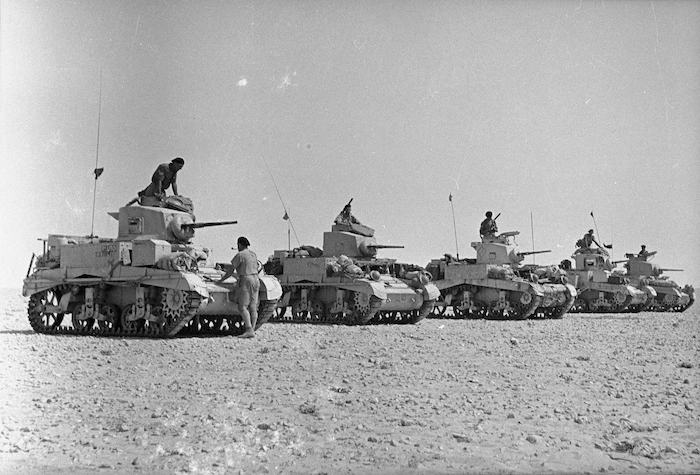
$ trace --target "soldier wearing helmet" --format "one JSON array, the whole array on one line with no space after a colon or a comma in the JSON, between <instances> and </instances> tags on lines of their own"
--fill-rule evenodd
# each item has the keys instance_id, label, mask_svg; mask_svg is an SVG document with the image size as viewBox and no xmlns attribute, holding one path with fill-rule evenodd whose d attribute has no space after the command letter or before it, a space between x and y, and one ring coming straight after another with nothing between
<instances>
[{"instance_id":1,"label":"soldier wearing helmet","mask_svg":"<svg viewBox=\"0 0 700 475\"><path fill-rule=\"evenodd\" d=\"M487 217L481 222L480 229L480 235L482 238L487 237L495 237L495 235L498 231L496 220L492 218L492 211L487 211L485 215Z\"/></svg>"}]
</instances>

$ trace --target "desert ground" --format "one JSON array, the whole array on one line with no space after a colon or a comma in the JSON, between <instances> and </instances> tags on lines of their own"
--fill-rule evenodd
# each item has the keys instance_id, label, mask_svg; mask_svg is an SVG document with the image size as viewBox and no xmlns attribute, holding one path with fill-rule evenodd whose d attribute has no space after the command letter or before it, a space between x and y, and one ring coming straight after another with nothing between
<instances>
[{"instance_id":1,"label":"desert ground","mask_svg":"<svg viewBox=\"0 0 700 475\"><path fill-rule=\"evenodd\" d=\"M33 333L26 318L26 301L17 290L4 290L0 310L0 473L313 473L700 473L699 305L683 313L599 314L568 314L563 320L511 322L429 319L418 324L356 327L266 324L251 341L228 337L158 339L51 336Z\"/></svg>"}]
</instances>

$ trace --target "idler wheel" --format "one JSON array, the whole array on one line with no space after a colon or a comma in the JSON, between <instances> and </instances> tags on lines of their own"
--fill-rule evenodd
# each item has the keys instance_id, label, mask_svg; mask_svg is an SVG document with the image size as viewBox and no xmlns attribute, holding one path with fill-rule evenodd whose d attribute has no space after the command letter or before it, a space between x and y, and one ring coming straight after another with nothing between
<instances>
[{"instance_id":1,"label":"idler wheel","mask_svg":"<svg viewBox=\"0 0 700 475\"><path fill-rule=\"evenodd\" d=\"M41 333L46 333L51 332L60 326L64 316L64 313L54 313L46 312L45 306L58 306L62 294L58 290L50 289L31 296L28 305L28 315L30 324L35 331Z\"/></svg>"}]
</instances>

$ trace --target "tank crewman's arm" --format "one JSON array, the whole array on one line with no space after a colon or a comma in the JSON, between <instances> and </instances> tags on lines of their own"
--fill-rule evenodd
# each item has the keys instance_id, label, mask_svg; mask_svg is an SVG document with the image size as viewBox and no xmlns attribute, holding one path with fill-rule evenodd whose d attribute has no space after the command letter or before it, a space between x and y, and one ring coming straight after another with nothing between
<instances>
[{"instance_id":1,"label":"tank crewman's arm","mask_svg":"<svg viewBox=\"0 0 700 475\"><path fill-rule=\"evenodd\" d=\"M172 190L174 195L178 195L177 182L176 183L177 175L177 171L175 171L174 173L173 171L171 182Z\"/></svg>"},{"instance_id":2,"label":"tank crewman's arm","mask_svg":"<svg viewBox=\"0 0 700 475\"><path fill-rule=\"evenodd\" d=\"M240 264L241 263L241 259L237 253L232 260L231 263L232 265L220 279L217 283L221 283L230 277L235 273L237 268Z\"/></svg>"}]
</instances>

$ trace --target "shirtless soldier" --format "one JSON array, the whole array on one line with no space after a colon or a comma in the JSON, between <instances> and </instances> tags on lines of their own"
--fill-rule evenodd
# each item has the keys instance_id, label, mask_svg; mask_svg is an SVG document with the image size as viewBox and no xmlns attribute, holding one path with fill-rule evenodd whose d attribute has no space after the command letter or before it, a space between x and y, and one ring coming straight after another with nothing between
<instances>
[{"instance_id":1,"label":"shirtless soldier","mask_svg":"<svg viewBox=\"0 0 700 475\"><path fill-rule=\"evenodd\" d=\"M258 275L258 260L256 254L249 249L250 243L246 237L242 236L237 239L237 248L239 252L235 255L231 262L232 266L218 282L220 283L232 276L235 272L238 278L238 287L237 291L238 303L238 307L243 319L245 330L243 334L239 335L240 338L252 338L256 335L254 331L258 316L257 310L258 306L259 298L260 281Z\"/></svg>"}]
</instances>

